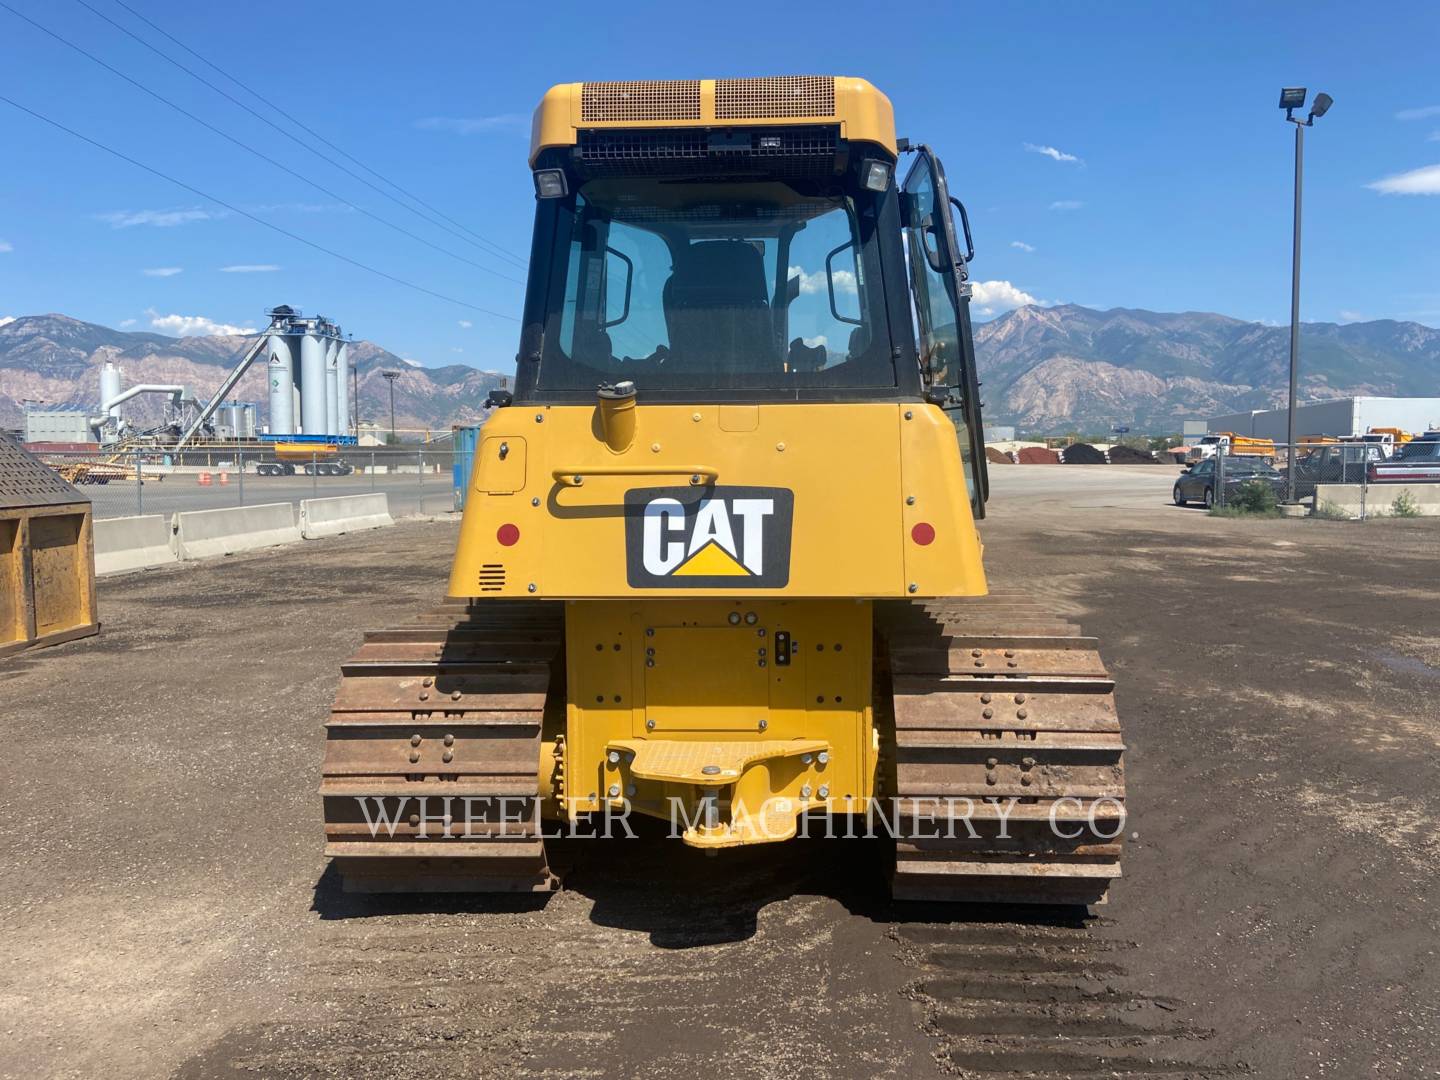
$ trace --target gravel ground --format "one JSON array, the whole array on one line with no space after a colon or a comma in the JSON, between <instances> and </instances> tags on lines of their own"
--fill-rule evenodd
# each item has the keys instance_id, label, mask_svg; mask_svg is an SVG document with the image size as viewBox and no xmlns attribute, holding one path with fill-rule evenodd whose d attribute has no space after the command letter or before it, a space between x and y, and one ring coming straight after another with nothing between
<instances>
[{"instance_id":1,"label":"gravel ground","mask_svg":"<svg viewBox=\"0 0 1440 1080\"><path fill-rule=\"evenodd\" d=\"M655 836L611 846L572 840L567 890L546 898L357 898L340 894L322 859L317 788L323 721L342 660L366 626L395 622L441 597L456 530L434 522L102 581L101 636L0 662L0 806L11 826L0 837L0 1076L390 1076L923 1077L942 1075L1372 1077L1440 1076L1436 991L1440 650L1435 522L1226 521L1163 506L1173 472L1166 469L1146 510L1036 500L1002 476L983 533L993 582L1029 587L1097 635L1119 682L1133 829L1124 878L1095 914L897 907L885 899L879 844L816 841L705 857Z\"/></svg>"}]
</instances>

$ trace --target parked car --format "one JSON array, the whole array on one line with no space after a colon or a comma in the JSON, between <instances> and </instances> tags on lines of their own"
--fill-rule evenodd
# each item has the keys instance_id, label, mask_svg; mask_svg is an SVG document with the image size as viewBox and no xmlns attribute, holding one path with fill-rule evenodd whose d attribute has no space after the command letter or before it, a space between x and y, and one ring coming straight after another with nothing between
<instances>
[{"instance_id":1,"label":"parked car","mask_svg":"<svg viewBox=\"0 0 1440 1080\"><path fill-rule=\"evenodd\" d=\"M1386 460L1383 448L1375 443L1351 442L1318 446L1296 462L1296 498L1312 496L1318 483L1358 484L1364 481L1371 466Z\"/></svg>"},{"instance_id":2,"label":"parked car","mask_svg":"<svg viewBox=\"0 0 1440 1080\"><path fill-rule=\"evenodd\" d=\"M1373 463L1369 466L1368 478L1374 483L1395 483L1440 482L1440 431L1430 431L1396 448L1393 458Z\"/></svg>"},{"instance_id":3,"label":"parked car","mask_svg":"<svg viewBox=\"0 0 1440 1080\"><path fill-rule=\"evenodd\" d=\"M1284 493L1284 478L1271 464L1253 456L1227 455L1222 458L1210 457L1185 469L1175 483L1172 496L1176 506L1185 506L1194 501L1201 502L1208 509L1215 505L1217 489L1222 471L1226 503L1230 501L1241 484L1250 481L1260 481L1269 484L1281 498Z\"/></svg>"}]
</instances>

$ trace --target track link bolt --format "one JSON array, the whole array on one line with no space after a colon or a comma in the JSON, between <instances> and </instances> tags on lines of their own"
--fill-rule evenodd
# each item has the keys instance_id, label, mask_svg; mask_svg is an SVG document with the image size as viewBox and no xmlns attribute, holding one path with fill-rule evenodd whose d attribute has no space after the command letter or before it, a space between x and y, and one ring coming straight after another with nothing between
<instances>
[{"instance_id":1,"label":"track link bolt","mask_svg":"<svg viewBox=\"0 0 1440 1080\"><path fill-rule=\"evenodd\" d=\"M421 691L418 696L420 701L428 700L430 696L428 691Z\"/></svg>"},{"instance_id":2,"label":"track link bolt","mask_svg":"<svg viewBox=\"0 0 1440 1080\"><path fill-rule=\"evenodd\" d=\"M1016 656L1015 650L1011 649L1006 649L1004 652L1004 656L1008 658L1012 658Z\"/></svg>"},{"instance_id":3,"label":"track link bolt","mask_svg":"<svg viewBox=\"0 0 1440 1080\"><path fill-rule=\"evenodd\" d=\"M451 696L452 701L459 701L462 696L462 692L460 690L452 691Z\"/></svg>"},{"instance_id":4,"label":"track link bolt","mask_svg":"<svg viewBox=\"0 0 1440 1080\"><path fill-rule=\"evenodd\" d=\"M998 759L994 757L987 758L986 765L987 769L993 769L997 767L998 763Z\"/></svg>"},{"instance_id":5,"label":"track link bolt","mask_svg":"<svg viewBox=\"0 0 1440 1080\"><path fill-rule=\"evenodd\" d=\"M446 750L442 756L442 761L446 763L453 761L454 755L452 750Z\"/></svg>"},{"instance_id":6,"label":"track link bolt","mask_svg":"<svg viewBox=\"0 0 1440 1080\"><path fill-rule=\"evenodd\" d=\"M418 747L422 741L422 736L418 733L414 733L411 737L410 741L412 746Z\"/></svg>"},{"instance_id":7,"label":"track link bolt","mask_svg":"<svg viewBox=\"0 0 1440 1080\"><path fill-rule=\"evenodd\" d=\"M422 682L423 687L428 687L432 686L434 681L432 677L425 677Z\"/></svg>"},{"instance_id":8,"label":"track link bolt","mask_svg":"<svg viewBox=\"0 0 1440 1080\"><path fill-rule=\"evenodd\" d=\"M986 784L992 786L997 783L997 777L992 773L987 773L986 778Z\"/></svg>"},{"instance_id":9,"label":"track link bolt","mask_svg":"<svg viewBox=\"0 0 1440 1080\"><path fill-rule=\"evenodd\" d=\"M1027 769L1034 767L1037 761L1032 757L1027 757L1022 760L1022 766Z\"/></svg>"},{"instance_id":10,"label":"track link bolt","mask_svg":"<svg viewBox=\"0 0 1440 1080\"><path fill-rule=\"evenodd\" d=\"M1014 696L1014 700L1016 704L1024 704L1027 699L1027 695L1023 693L1019 693Z\"/></svg>"},{"instance_id":11,"label":"track link bolt","mask_svg":"<svg viewBox=\"0 0 1440 1080\"><path fill-rule=\"evenodd\" d=\"M971 653L972 657L979 658L982 656L982 650L978 649L972 649Z\"/></svg>"},{"instance_id":12,"label":"track link bolt","mask_svg":"<svg viewBox=\"0 0 1440 1080\"><path fill-rule=\"evenodd\" d=\"M1016 713L1017 719L1023 720L1028 717L1028 710L1024 708L1019 708Z\"/></svg>"},{"instance_id":13,"label":"track link bolt","mask_svg":"<svg viewBox=\"0 0 1440 1080\"><path fill-rule=\"evenodd\" d=\"M981 704L988 704L993 700L993 695L989 693L983 693L980 698Z\"/></svg>"},{"instance_id":14,"label":"track link bolt","mask_svg":"<svg viewBox=\"0 0 1440 1080\"><path fill-rule=\"evenodd\" d=\"M982 709L982 717L987 720L993 718L994 712L993 708L987 708Z\"/></svg>"},{"instance_id":15,"label":"track link bolt","mask_svg":"<svg viewBox=\"0 0 1440 1080\"><path fill-rule=\"evenodd\" d=\"M1023 786L1030 786L1032 783L1032 777L1027 773L1021 775L1020 781Z\"/></svg>"},{"instance_id":16,"label":"track link bolt","mask_svg":"<svg viewBox=\"0 0 1440 1080\"><path fill-rule=\"evenodd\" d=\"M412 764L417 763L420 759L420 754L416 751L412 751L409 755L409 759Z\"/></svg>"},{"instance_id":17,"label":"track link bolt","mask_svg":"<svg viewBox=\"0 0 1440 1080\"><path fill-rule=\"evenodd\" d=\"M453 746L455 741L454 734L448 733L443 738L443 744L448 747Z\"/></svg>"},{"instance_id":18,"label":"track link bolt","mask_svg":"<svg viewBox=\"0 0 1440 1080\"><path fill-rule=\"evenodd\" d=\"M822 766L828 764L829 757L828 751L822 751L818 754L817 759L818 763Z\"/></svg>"}]
</instances>

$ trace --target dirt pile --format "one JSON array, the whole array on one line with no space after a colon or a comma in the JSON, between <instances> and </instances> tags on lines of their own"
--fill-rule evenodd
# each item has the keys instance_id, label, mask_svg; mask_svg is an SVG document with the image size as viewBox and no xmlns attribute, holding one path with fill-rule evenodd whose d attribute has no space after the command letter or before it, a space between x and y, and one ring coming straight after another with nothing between
<instances>
[{"instance_id":1,"label":"dirt pile","mask_svg":"<svg viewBox=\"0 0 1440 1080\"><path fill-rule=\"evenodd\" d=\"M1106 456L1104 452L1089 444L1083 443L1075 443L1061 450L1061 460L1066 464L1106 464Z\"/></svg>"},{"instance_id":2,"label":"dirt pile","mask_svg":"<svg viewBox=\"0 0 1440 1080\"><path fill-rule=\"evenodd\" d=\"M1149 451L1144 451L1121 445L1115 445L1110 448L1108 455L1111 464L1160 464L1159 460Z\"/></svg>"},{"instance_id":3,"label":"dirt pile","mask_svg":"<svg viewBox=\"0 0 1440 1080\"><path fill-rule=\"evenodd\" d=\"M1060 460L1056 451L1041 447L1024 447L1018 451L1017 459L1019 464L1058 464Z\"/></svg>"},{"instance_id":4,"label":"dirt pile","mask_svg":"<svg viewBox=\"0 0 1440 1080\"><path fill-rule=\"evenodd\" d=\"M986 460L991 463L1002 464L1009 464L1014 463L1014 459L1008 454L992 447L987 446L985 450Z\"/></svg>"}]
</instances>

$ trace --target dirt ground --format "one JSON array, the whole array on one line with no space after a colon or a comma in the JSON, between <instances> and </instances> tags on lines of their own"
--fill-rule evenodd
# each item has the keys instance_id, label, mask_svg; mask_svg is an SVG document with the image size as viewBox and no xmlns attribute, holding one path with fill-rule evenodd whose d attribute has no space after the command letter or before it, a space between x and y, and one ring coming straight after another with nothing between
<instances>
[{"instance_id":1,"label":"dirt ground","mask_svg":"<svg viewBox=\"0 0 1440 1080\"><path fill-rule=\"evenodd\" d=\"M1101 1076L1412 1077L1438 1075L1440 732L1440 525L1430 522L1227 521L1163 506L1168 480L1151 510L997 497L983 530L992 582L1030 587L1101 638L1126 732L1132 839L1111 903L1093 912L915 908L886 899L880 843L814 840L705 858L666 839L570 843L567 889L548 898L359 898L342 894L322 861L317 781L324 719L342 660L364 628L396 621L440 598L457 530L434 522L102 581L102 636L0 662L0 809L9 825L0 835L0 1076L363 1077L764 1077Z\"/></svg>"}]
</instances>

